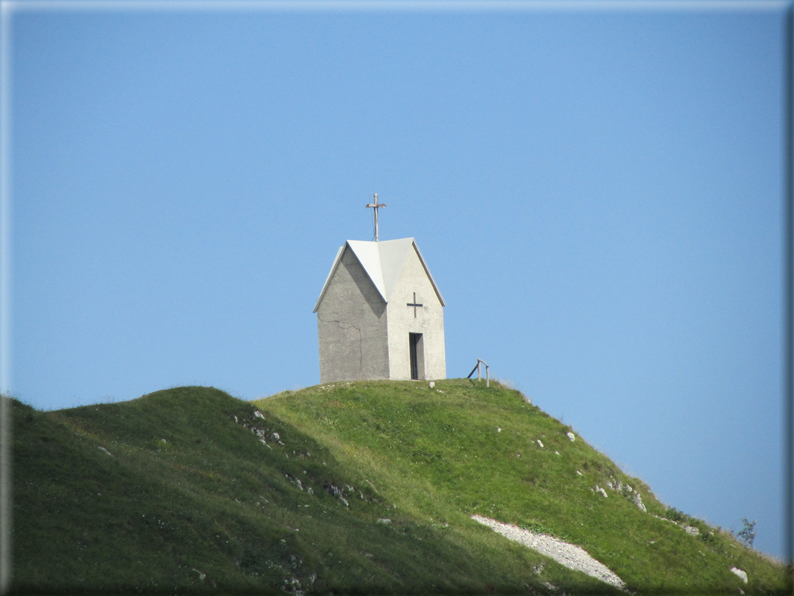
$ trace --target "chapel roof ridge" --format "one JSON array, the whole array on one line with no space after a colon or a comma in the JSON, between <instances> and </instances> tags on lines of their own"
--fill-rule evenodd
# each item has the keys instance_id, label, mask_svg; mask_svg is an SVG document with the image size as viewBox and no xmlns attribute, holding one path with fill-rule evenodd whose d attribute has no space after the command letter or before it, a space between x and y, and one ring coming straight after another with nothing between
<instances>
[{"instance_id":1,"label":"chapel roof ridge","mask_svg":"<svg viewBox=\"0 0 794 596\"><path fill-rule=\"evenodd\" d=\"M442 305L445 306L445 302L413 237L399 239L376 241L347 240L345 244L339 250L320 294L313 312L317 312L327 288L344 252L345 247L349 247L356 257L384 300L388 304L410 250L414 249Z\"/></svg>"}]
</instances>

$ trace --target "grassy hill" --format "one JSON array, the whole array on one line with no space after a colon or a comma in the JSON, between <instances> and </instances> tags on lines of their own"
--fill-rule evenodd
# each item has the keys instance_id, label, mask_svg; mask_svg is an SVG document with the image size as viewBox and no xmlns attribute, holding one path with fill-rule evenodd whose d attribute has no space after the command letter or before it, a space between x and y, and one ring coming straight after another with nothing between
<instances>
[{"instance_id":1,"label":"grassy hill","mask_svg":"<svg viewBox=\"0 0 794 596\"><path fill-rule=\"evenodd\" d=\"M659 503L644 482L627 476L578 436L571 442L570 429L526 401L521 394L493 383L490 388L463 380L447 380L431 388L425 382L359 382L317 386L248 403L211 388L187 387L160 391L132 401L42 413L14 400L13 594L94 593L334 593L558 594L617 593L621 591L509 540L471 519L475 514L557 537L582 547L626 582L628 591L643 594L673 593L784 594L783 566L741 545L732 536ZM747 572L748 584L730 571L731 566Z\"/></svg>"}]
</instances>

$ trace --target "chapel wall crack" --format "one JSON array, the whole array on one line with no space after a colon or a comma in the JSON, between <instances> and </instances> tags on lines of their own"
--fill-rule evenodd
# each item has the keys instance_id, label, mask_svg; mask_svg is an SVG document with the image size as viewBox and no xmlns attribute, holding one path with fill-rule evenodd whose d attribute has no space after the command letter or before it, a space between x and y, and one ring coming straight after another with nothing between
<instances>
[{"instance_id":1,"label":"chapel wall crack","mask_svg":"<svg viewBox=\"0 0 794 596\"><path fill-rule=\"evenodd\" d=\"M358 333L359 363L359 375L363 374L363 362L362 335L361 330L358 326L352 325L344 326L340 321L335 319L329 320L324 320L318 311L318 320L321 322L331 324L335 323L340 329L346 330L351 328L355 329Z\"/></svg>"}]
</instances>

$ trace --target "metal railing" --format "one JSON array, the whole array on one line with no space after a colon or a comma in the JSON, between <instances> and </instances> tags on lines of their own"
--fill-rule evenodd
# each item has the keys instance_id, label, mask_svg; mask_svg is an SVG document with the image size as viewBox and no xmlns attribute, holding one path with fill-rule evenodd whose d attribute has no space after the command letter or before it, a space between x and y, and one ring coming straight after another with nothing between
<instances>
[{"instance_id":1,"label":"metal railing","mask_svg":"<svg viewBox=\"0 0 794 596\"><path fill-rule=\"evenodd\" d=\"M470 373L467 378L470 379L476 370L477 371L478 377L478 381L482 380L481 379L481 365L485 365L486 381L486 387L489 387L489 365L478 357L477 364Z\"/></svg>"}]
</instances>

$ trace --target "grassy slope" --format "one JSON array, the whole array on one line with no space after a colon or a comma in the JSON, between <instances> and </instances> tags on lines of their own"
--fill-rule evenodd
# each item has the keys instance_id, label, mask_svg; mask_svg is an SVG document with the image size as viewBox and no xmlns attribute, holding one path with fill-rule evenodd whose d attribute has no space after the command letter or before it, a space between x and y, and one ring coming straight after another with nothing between
<instances>
[{"instance_id":1,"label":"grassy slope","mask_svg":"<svg viewBox=\"0 0 794 596\"><path fill-rule=\"evenodd\" d=\"M42 413L14 402L14 592L49 593L66 589L92 590L98 593L211 591L262 593L262 589L415 593L549 592L548 583L568 591L615 593L611 588L508 541L469 518L474 513L547 531L581 545L639 592L691 590L757 593L782 590L782 570L718 532L706 539L691 537L672 523L651 517L665 512L641 481L625 477L611 462L578 439L570 443L561 424L525 402L518 393L498 387L475 387L465 381L443 381L432 391L423 383L370 382L311 388L248 404L214 389L191 387L161 391L130 402ZM610 490L608 499L590 490L612 477L639 489L650 513L643 513L629 500ZM746 587L728 570L732 564L747 571L751 581ZM261 431L269 446L264 445L251 429Z\"/></svg>"},{"instance_id":2,"label":"grassy slope","mask_svg":"<svg viewBox=\"0 0 794 596\"><path fill-rule=\"evenodd\" d=\"M481 540L480 535L491 531L468 520L473 513L546 531L582 546L626 581L631 591L700 591L723 590L729 592L782 589L782 570L700 521L689 520L701 530L699 538L688 535L682 528L652 515L665 516L666 509L640 480L626 476L609 460L578 438L572 443L566 435L570 429L525 401L519 393L498 387L489 390L466 381L449 380L430 390L425 383L361 383L311 388L298 393L280 395L259 404L336 451L344 465L373 480L383 496L398 503L398 507L426 523L450 523L465 541ZM590 490L596 486L605 487L611 478L638 489L649 512L643 513L630 499L608 489L608 499ZM729 570L732 565L748 571L750 585L745 587Z\"/></svg>"}]
</instances>

